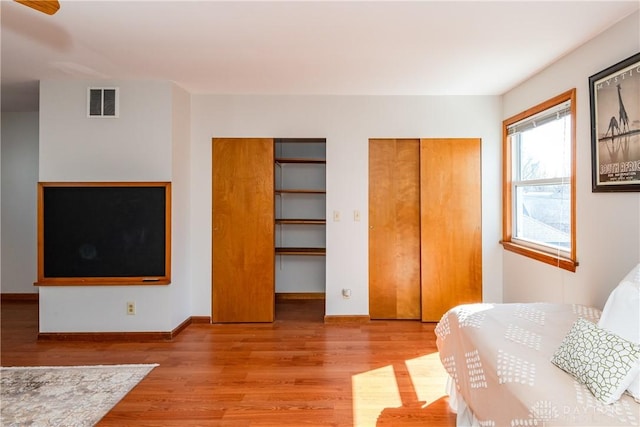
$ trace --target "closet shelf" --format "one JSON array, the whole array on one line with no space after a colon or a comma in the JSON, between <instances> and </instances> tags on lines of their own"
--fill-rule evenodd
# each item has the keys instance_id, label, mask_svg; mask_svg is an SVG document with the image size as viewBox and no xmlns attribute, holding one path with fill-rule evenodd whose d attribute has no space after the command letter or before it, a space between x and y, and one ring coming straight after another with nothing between
<instances>
[{"instance_id":1,"label":"closet shelf","mask_svg":"<svg viewBox=\"0 0 640 427\"><path fill-rule=\"evenodd\" d=\"M276 165L277 164L326 164L326 160L324 159L301 158L275 158Z\"/></svg>"},{"instance_id":2,"label":"closet shelf","mask_svg":"<svg viewBox=\"0 0 640 427\"><path fill-rule=\"evenodd\" d=\"M325 248L312 248L290 247L276 247L275 250L276 255L302 255L323 256L327 253Z\"/></svg>"},{"instance_id":3,"label":"closet shelf","mask_svg":"<svg viewBox=\"0 0 640 427\"><path fill-rule=\"evenodd\" d=\"M306 189L276 189L275 192L276 195L285 194L326 194L326 190Z\"/></svg>"},{"instance_id":4,"label":"closet shelf","mask_svg":"<svg viewBox=\"0 0 640 427\"><path fill-rule=\"evenodd\" d=\"M309 224L322 225L326 224L326 220L324 219L303 219L277 218L275 221L276 224Z\"/></svg>"}]
</instances>

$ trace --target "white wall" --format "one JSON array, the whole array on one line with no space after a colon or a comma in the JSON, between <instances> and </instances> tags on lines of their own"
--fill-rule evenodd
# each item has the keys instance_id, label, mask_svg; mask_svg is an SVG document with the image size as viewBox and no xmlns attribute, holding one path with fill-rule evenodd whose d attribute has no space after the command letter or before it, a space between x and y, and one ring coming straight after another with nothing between
<instances>
[{"instance_id":1,"label":"white wall","mask_svg":"<svg viewBox=\"0 0 640 427\"><path fill-rule=\"evenodd\" d=\"M1 234L1 268L0 291L4 293L38 293L38 288L33 286L36 276L36 195L38 175L38 112L27 113L2 113L1 134Z\"/></svg>"},{"instance_id":2,"label":"white wall","mask_svg":"<svg viewBox=\"0 0 640 427\"><path fill-rule=\"evenodd\" d=\"M602 308L609 293L625 275L640 259L640 193L591 193L591 151L588 77L640 51L640 16L637 12L503 96L504 109L503 119L509 117L573 87L577 88L577 201L577 253L579 264L575 273L570 273L510 252L504 252L504 302L523 301L543 301L587 304Z\"/></svg>"},{"instance_id":3,"label":"white wall","mask_svg":"<svg viewBox=\"0 0 640 427\"><path fill-rule=\"evenodd\" d=\"M152 180L163 181L171 179L171 124L172 120L170 83L164 82L43 81L40 87L40 148L39 177L41 181L106 181L110 180L127 181ZM87 95L88 86L120 86L120 118L88 118L86 109Z\"/></svg>"},{"instance_id":4,"label":"white wall","mask_svg":"<svg viewBox=\"0 0 640 427\"><path fill-rule=\"evenodd\" d=\"M188 96L168 82L130 81L42 81L40 88L40 144L39 181L171 181L176 180L172 189L173 197L181 204L187 203L189 182L188 161ZM40 286L40 332L170 331L189 314L188 267L183 253L175 254L175 247L186 251L188 238L184 230L189 228L187 211L179 206L172 213L172 227L177 229L173 257L180 265L173 268L176 273L170 286ZM87 118L86 110L87 86L116 86L120 88L120 118ZM135 301L137 314L129 317L125 310L127 301Z\"/></svg>"},{"instance_id":5,"label":"white wall","mask_svg":"<svg viewBox=\"0 0 640 427\"><path fill-rule=\"evenodd\" d=\"M483 279L485 300L499 302L502 298L502 253L498 243L501 231L500 206L501 101L499 97L296 96L228 96L194 95L192 99L192 187L191 212L193 311L194 315L211 315L211 137L321 137L327 139L327 219L334 210L342 211L342 222L327 222L326 291L326 315L368 315L368 139L388 137L482 137L483 233ZM343 299L340 292L344 287L352 290L352 299ZM352 220L354 210L359 210L362 216L360 223Z\"/></svg>"},{"instance_id":6,"label":"white wall","mask_svg":"<svg viewBox=\"0 0 640 427\"><path fill-rule=\"evenodd\" d=\"M190 94L173 84L172 91L172 192L172 285L170 285L172 324L175 327L191 316L191 301L192 297L190 251L190 209L191 187L190 154Z\"/></svg>"}]
</instances>

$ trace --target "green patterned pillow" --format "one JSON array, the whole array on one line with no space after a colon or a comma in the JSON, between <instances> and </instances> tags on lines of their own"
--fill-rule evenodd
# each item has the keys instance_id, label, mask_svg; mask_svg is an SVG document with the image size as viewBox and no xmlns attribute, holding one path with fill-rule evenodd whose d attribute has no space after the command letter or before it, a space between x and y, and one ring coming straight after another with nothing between
<instances>
[{"instance_id":1,"label":"green patterned pillow","mask_svg":"<svg viewBox=\"0 0 640 427\"><path fill-rule=\"evenodd\" d=\"M616 402L625 390L633 380L639 369L640 346L598 327L594 324L580 317L574 324L553 356L551 362L560 368L574 376L577 380L586 385L596 398L606 404Z\"/></svg>"}]
</instances>

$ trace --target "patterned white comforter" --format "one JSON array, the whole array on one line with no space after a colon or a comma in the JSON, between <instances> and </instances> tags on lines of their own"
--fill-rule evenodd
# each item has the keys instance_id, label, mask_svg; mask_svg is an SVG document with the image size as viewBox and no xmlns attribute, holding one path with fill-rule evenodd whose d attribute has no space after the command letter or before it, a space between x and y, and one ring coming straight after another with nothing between
<instances>
[{"instance_id":1,"label":"patterned white comforter","mask_svg":"<svg viewBox=\"0 0 640 427\"><path fill-rule=\"evenodd\" d=\"M585 386L550 362L552 356L577 318L583 317L597 324L601 311L585 306L541 303L525 304L472 304L457 306L446 313L436 327L437 344L441 361L454 382L459 398L463 399L479 426L619 426L639 425L640 405L627 394L611 406L600 403Z\"/></svg>"}]
</instances>

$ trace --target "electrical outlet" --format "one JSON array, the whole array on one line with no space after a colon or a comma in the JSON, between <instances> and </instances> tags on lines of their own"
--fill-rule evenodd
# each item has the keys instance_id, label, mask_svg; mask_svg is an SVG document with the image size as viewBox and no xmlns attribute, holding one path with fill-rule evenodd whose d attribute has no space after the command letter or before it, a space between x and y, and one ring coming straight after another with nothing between
<instances>
[{"instance_id":1,"label":"electrical outlet","mask_svg":"<svg viewBox=\"0 0 640 427\"><path fill-rule=\"evenodd\" d=\"M127 314L130 315L135 315L136 313L136 311L135 302L127 302L126 304Z\"/></svg>"},{"instance_id":2,"label":"electrical outlet","mask_svg":"<svg viewBox=\"0 0 640 427\"><path fill-rule=\"evenodd\" d=\"M342 295L344 299L347 299L351 297L351 289L343 289L342 291Z\"/></svg>"}]
</instances>

